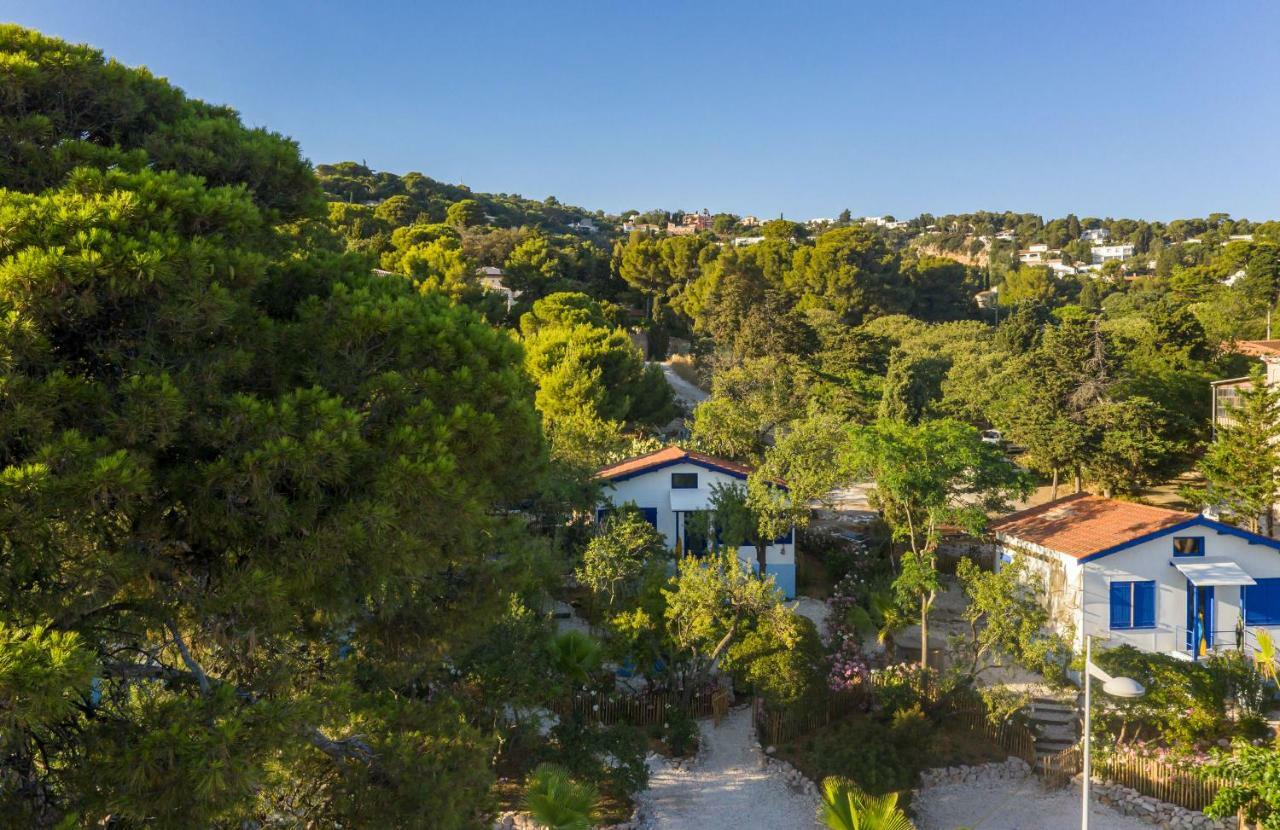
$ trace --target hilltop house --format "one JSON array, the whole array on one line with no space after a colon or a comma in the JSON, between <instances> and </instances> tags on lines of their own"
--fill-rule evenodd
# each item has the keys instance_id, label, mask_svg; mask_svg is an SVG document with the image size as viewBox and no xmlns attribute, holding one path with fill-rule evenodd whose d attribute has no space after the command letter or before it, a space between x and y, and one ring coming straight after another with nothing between
<instances>
[{"instance_id":1,"label":"hilltop house","mask_svg":"<svg viewBox=\"0 0 1280 830\"><path fill-rule=\"evenodd\" d=\"M665 538L669 547L678 554L701 555L709 549L715 529L705 532L699 522L689 522L690 516L710 510L713 486L744 485L751 468L720 458L675 447L669 447L655 452L625 460L599 470L594 477L605 483L605 501L597 506L596 519L600 522L612 509L625 504L634 505ZM787 600L794 597L796 584L795 532L793 527L786 535L775 540L766 547L765 574L772 576ZM754 545L744 545L738 549L738 557L755 571L758 567L758 551Z\"/></svg>"},{"instance_id":2,"label":"hilltop house","mask_svg":"<svg viewBox=\"0 0 1280 830\"><path fill-rule=\"evenodd\" d=\"M1109 261L1127 259L1135 255L1135 245L1126 243L1124 244L1102 245L1091 245L1091 264L1100 265Z\"/></svg>"},{"instance_id":3,"label":"hilltop house","mask_svg":"<svg viewBox=\"0 0 1280 830\"><path fill-rule=\"evenodd\" d=\"M1079 493L1018 512L992 522L998 567L1022 558L1028 566L1028 577L1040 585L1053 629L1074 637L1075 648L1082 649L1085 634L1105 639L1109 647L1126 644L1148 652L1170 654L1193 660L1222 649L1256 649L1256 631L1263 628L1280 637L1280 542L1195 514Z\"/></svg>"},{"instance_id":4,"label":"hilltop house","mask_svg":"<svg viewBox=\"0 0 1280 830\"><path fill-rule=\"evenodd\" d=\"M1220 380L1211 382L1212 396L1212 421L1214 428L1231 425L1233 421L1232 414L1234 409L1239 406L1241 392L1249 388L1251 384L1250 377L1240 377ZM1260 359L1264 365L1266 386L1273 387L1280 383L1280 340L1237 341L1233 347L1236 352Z\"/></svg>"}]
</instances>

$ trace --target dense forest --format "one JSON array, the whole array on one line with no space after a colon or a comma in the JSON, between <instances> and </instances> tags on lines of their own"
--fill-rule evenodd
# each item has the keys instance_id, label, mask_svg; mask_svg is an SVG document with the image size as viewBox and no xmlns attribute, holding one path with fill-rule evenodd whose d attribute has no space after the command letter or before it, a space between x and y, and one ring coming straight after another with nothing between
<instances>
[{"instance_id":1,"label":"dense forest","mask_svg":"<svg viewBox=\"0 0 1280 830\"><path fill-rule=\"evenodd\" d=\"M622 232L624 220L680 223L680 212L605 214L342 163L311 167L295 143L89 49L10 25L0 28L0 385L0 706L0 824L29 827L477 827L495 808L494 778L515 761L557 760L607 794L626 796L644 783L645 734L568 719L546 730L535 715L586 678L599 647L553 635L547 610L568 573L598 588L600 613L620 654L650 654L673 673L705 678L713 661L767 689L821 647L760 581L692 569L662 583L660 539L625 516L608 530L634 556L626 573L599 576L589 524L597 465L658 445L687 426L689 445L757 466L816 499L829 482L813 469L850 426L944 424L935 438L995 425L1019 448L1017 460L1052 484L1128 494L1191 469L1208 440L1209 380L1246 373L1232 341L1264 335L1280 292L1280 224L1239 222L1222 215L1164 223L991 214L918 218L893 229L843 216L830 223L750 222L725 213L694 234ZM1038 241L1086 256L1079 236L1093 227L1136 245L1131 263L1065 279L1009 257ZM710 399L684 414L656 363L675 351ZM741 538L795 514L769 517L752 480L751 503L723 503L725 517L760 511ZM498 268L514 303L481 281L482 268ZM979 308L974 294L999 285L1000 307ZM991 247L985 262L967 264L948 254ZM987 238L1007 229L1017 234L1006 250Z\"/></svg>"}]
</instances>

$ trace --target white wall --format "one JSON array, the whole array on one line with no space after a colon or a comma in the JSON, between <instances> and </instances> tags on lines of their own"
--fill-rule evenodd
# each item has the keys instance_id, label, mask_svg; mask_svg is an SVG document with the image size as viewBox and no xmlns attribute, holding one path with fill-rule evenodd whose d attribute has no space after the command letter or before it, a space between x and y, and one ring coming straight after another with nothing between
<instances>
[{"instance_id":1,"label":"white wall","mask_svg":"<svg viewBox=\"0 0 1280 830\"><path fill-rule=\"evenodd\" d=\"M614 506L632 503L639 508L657 508L657 530L665 536L668 546L673 548L677 537L677 516L671 505L671 474L676 473L695 473L699 476L697 490L680 490L678 498L689 498L693 493L699 509L709 509L712 487L716 484L745 486L745 481L728 474L713 470L691 463L679 463L646 472L624 480L606 484L604 494L607 501ZM766 572L774 572L779 586L788 598L795 594L795 536L793 532L791 544L770 544L766 550ZM754 567L757 562L757 549L753 546L744 546L738 551L740 560Z\"/></svg>"},{"instance_id":2,"label":"white wall","mask_svg":"<svg viewBox=\"0 0 1280 830\"><path fill-rule=\"evenodd\" d=\"M1108 647L1129 644L1147 651L1188 653L1186 646L1187 578L1173 566L1173 540L1175 536L1202 536L1205 541L1205 556L1227 558L1237 563L1247 574L1256 578L1280 578L1280 551L1261 545L1251 545L1247 539L1219 532L1212 527L1196 526L1156 538L1127 549L1084 563L1062 554L1053 554L1065 566L1066 578L1065 596L1057 599L1075 609L1075 645L1082 649L1084 633L1107 639ZM1156 584L1156 629L1110 630L1110 585L1112 581L1154 580ZM1241 588L1234 586L1215 587L1213 627L1215 648L1234 648L1236 624L1240 614ZM1028 556L1029 571L1043 577L1046 567ZM1000 553L1017 556L1017 545L1001 544ZM1246 647L1253 643L1252 630L1257 626L1247 626ZM1185 557L1176 561L1196 562L1201 557ZM1280 637L1280 627L1271 627L1272 634Z\"/></svg>"}]
</instances>

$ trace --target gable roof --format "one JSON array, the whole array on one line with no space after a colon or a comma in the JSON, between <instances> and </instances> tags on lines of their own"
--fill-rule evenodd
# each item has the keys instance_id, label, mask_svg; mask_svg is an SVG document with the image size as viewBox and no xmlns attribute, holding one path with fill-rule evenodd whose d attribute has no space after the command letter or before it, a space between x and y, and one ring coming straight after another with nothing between
<instances>
[{"instance_id":1,"label":"gable roof","mask_svg":"<svg viewBox=\"0 0 1280 830\"><path fill-rule=\"evenodd\" d=\"M1210 521L1195 514L1130 502L1118 501L1083 493L1065 497L1000 518L988 526L1003 541L1018 541L1033 544L1082 560L1091 559L1186 526Z\"/></svg>"},{"instance_id":2,"label":"gable roof","mask_svg":"<svg viewBox=\"0 0 1280 830\"><path fill-rule=\"evenodd\" d=\"M1237 341L1234 345L1234 350L1241 354L1260 357L1276 356L1280 354L1280 340L1267 340Z\"/></svg>"},{"instance_id":3,"label":"gable roof","mask_svg":"<svg viewBox=\"0 0 1280 830\"><path fill-rule=\"evenodd\" d=\"M672 446L650 453L632 458L604 467L596 472L595 478L613 481L623 480L658 469L680 463L691 463L712 470L718 471L740 479L745 479L754 470L750 467L703 453Z\"/></svg>"}]
</instances>

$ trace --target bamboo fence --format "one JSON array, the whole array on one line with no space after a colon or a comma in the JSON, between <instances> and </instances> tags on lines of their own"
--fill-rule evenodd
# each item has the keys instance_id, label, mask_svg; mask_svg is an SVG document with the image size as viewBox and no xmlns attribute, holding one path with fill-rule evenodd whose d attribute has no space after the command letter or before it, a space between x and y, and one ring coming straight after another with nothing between
<instances>
[{"instance_id":1,"label":"bamboo fence","mask_svg":"<svg viewBox=\"0 0 1280 830\"><path fill-rule=\"evenodd\" d=\"M1228 779L1214 776L1206 776L1192 769L1171 764L1156 758L1136 756L1130 753L1100 754L1093 760L1092 777L1106 783L1127 787L1145 795L1195 811L1201 811L1213 801L1220 789L1230 783ZM1082 752L1080 746L1073 746L1058 753L1040 758L1037 769L1047 786L1062 787L1068 785L1083 769Z\"/></svg>"}]
</instances>

